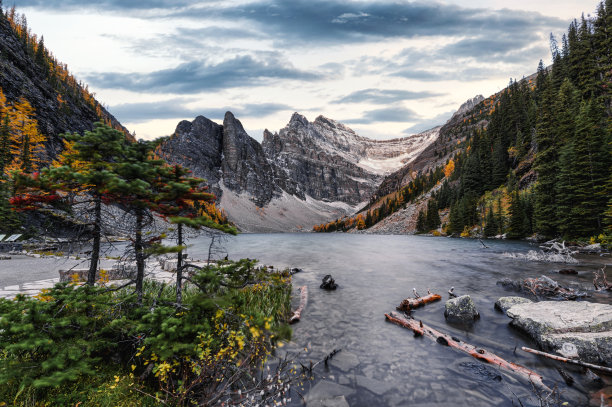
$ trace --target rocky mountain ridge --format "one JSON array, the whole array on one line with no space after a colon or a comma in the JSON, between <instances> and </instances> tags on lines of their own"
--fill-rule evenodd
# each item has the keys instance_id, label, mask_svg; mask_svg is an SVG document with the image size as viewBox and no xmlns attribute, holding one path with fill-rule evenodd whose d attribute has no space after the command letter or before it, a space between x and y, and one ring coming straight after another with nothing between
<instances>
[{"instance_id":1,"label":"rocky mountain ridge","mask_svg":"<svg viewBox=\"0 0 612 407\"><path fill-rule=\"evenodd\" d=\"M247 134L242 125L231 112L226 112L222 126L202 116L197 116L193 122L183 121L179 123L174 134L157 148L157 153L169 162L179 164L191 169L195 175L206 179L220 200L229 217L245 230L256 231L275 231L300 230L335 217L351 214L370 199L385 176L407 164L436 139L438 129L399 139L379 141L359 136L351 129L336 121L320 116L312 122L295 112L286 127L275 133L266 130L261 144ZM249 220L249 213L259 214L260 223Z\"/></svg>"}]
</instances>

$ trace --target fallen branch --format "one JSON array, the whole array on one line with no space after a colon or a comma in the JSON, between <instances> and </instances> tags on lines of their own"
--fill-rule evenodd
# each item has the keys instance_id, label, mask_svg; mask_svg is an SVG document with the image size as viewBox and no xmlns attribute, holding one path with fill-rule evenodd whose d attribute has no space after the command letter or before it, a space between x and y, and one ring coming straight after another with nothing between
<instances>
[{"instance_id":1,"label":"fallen branch","mask_svg":"<svg viewBox=\"0 0 612 407\"><path fill-rule=\"evenodd\" d=\"M410 310L426 304L432 302L436 301L441 299L441 296L437 294L428 294L428 295L414 299L410 298L404 299L401 303L397 308L397 310L402 311L410 311Z\"/></svg>"},{"instance_id":2,"label":"fallen branch","mask_svg":"<svg viewBox=\"0 0 612 407\"><path fill-rule=\"evenodd\" d=\"M598 291L607 290L612 291L612 283L608 283L606 276L606 266L605 264L602 268L595 272L594 273L595 276L593 282L596 291Z\"/></svg>"},{"instance_id":3,"label":"fallen branch","mask_svg":"<svg viewBox=\"0 0 612 407\"><path fill-rule=\"evenodd\" d=\"M607 367L596 365L590 363L579 361L581 360L570 359L560 356L540 351L525 347L521 347L523 351L546 357L555 360L572 364L592 369L607 373L612 375L612 367Z\"/></svg>"},{"instance_id":4,"label":"fallen branch","mask_svg":"<svg viewBox=\"0 0 612 407\"><path fill-rule=\"evenodd\" d=\"M498 366L503 369L526 379L537 387L548 391L552 391L542 381L542 376L537 373L517 364L507 361L498 356L483 349L461 341L454 337L449 336L423 324L419 321L405 318L395 312L384 315L388 320L401 326L413 330L416 334L426 336L441 344L455 348L471 355L476 358Z\"/></svg>"},{"instance_id":5,"label":"fallen branch","mask_svg":"<svg viewBox=\"0 0 612 407\"><path fill-rule=\"evenodd\" d=\"M301 317L301 314L307 303L308 295L308 293L307 286L303 286L299 288L301 292L300 304L298 308L293 314L289 321L290 324L292 324L299 321Z\"/></svg>"}]
</instances>

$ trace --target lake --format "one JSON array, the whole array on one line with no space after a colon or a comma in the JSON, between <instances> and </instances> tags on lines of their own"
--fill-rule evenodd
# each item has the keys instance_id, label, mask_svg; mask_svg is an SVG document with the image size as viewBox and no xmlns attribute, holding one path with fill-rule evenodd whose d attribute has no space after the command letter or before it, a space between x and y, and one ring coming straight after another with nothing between
<instances>
[{"instance_id":1,"label":"lake","mask_svg":"<svg viewBox=\"0 0 612 407\"><path fill-rule=\"evenodd\" d=\"M345 234L243 234L227 238L219 255L235 259L247 257L259 259L261 263L279 267L298 267L305 271L293 276L295 308L300 300L296 288L305 284L309 291L309 300L300 322L293 326L293 341L281 349L306 365L319 361L335 349L341 349L328 366L321 364L315 368L315 379L295 389L305 396L313 388L313 395L344 395L351 406L503 406L540 405L528 384L456 350L441 345L427 338L415 338L411 331L385 321L384 314L394 310L404 298L411 297L414 287L422 296L429 290L442 295L443 300L413 311L414 317L435 328L540 373L550 387L557 385L570 405L587 405L588 385L581 383L568 388L554 367L556 363L521 351L520 346L538 347L529 338L508 325L510 319L494 308L494 302L501 296L517 295L496 284L501 278L519 279L547 275L563 284L588 289L592 287L592 271L604 264L604 258L583 255L579 263L569 266L579 271L579 276L565 276L552 273L568 266L564 264L528 261L522 258L537 247L525 242L486 240L487 249L478 240L425 237ZM452 285L459 295L470 294L480 313L480 319L471 327L447 324L443 314L447 292ZM206 259L209 240L203 236L191 240L190 256ZM325 274L331 274L339 285L338 290L329 292L318 288ZM598 302L610 301L608 295L588 298ZM300 397L294 394L291 404L301 405ZM578 370L567 367L579 382Z\"/></svg>"}]
</instances>

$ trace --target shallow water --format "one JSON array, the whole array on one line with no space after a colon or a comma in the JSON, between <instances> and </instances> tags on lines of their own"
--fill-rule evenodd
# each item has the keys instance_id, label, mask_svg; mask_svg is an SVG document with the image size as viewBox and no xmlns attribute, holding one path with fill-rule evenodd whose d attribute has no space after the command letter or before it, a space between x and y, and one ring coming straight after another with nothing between
<instances>
[{"instance_id":1,"label":"shallow water","mask_svg":"<svg viewBox=\"0 0 612 407\"><path fill-rule=\"evenodd\" d=\"M548 275L563 284L590 289L592 280L592 272L606 260L593 256L581 258L579 264L568 265L528 261L521 257L507 255L525 253L536 248L524 242L486 241L487 250L476 240L425 237L337 234L244 234L228 238L224 245L230 259L249 257L277 267L299 267L305 271L293 276L294 289L305 284L309 291L309 300L301 321L294 326L292 342L282 348L283 352L300 353L298 360L305 364L321 360L334 349L342 349L327 367L322 363L315 368L315 379L296 389L305 396L316 385L315 393L323 392L328 395L345 395L351 406L458 406L499 406L538 405L529 384L481 363L466 354L438 344L427 338L415 338L410 331L385 321L384 313L392 311L404 298L412 296L413 286L422 296L428 289L443 296L443 300L413 311L413 316L431 326L540 373L550 387L557 385L570 405L588 405L588 387L582 380L578 370L568 368L579 382L577 386L567 388L551 362L521 351L520 346L538 347L529 338L509 326L507 317L493 308L495 300L502 296L515 295L495 283L505 277L515 279ZM456 294L470 294L482 316L472 327L447 324L443 315L448 288L455 286ZM207 239L203 237L191 240L190 257L205 258L208 250ZM322 277L331 273L339 285L339 290L329 292L319 288ZM550 273L565 267L577 269L579 276L554 275ZM610 302L606 294L589 298L590 301ZM300 397L293 394L292 405L301 405Z\"/></svg>"}]
</instances>

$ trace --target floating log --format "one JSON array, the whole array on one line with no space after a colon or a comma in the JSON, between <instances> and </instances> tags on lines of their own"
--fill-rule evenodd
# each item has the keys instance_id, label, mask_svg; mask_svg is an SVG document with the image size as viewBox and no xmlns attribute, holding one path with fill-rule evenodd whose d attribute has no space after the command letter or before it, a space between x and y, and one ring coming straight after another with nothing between
<instances>
[{"instance_id":1,"label":"floating log","mask_svg":"<svg viewBox=\"0 0 612 407\"><path fill-rule=\"evenodd\" d=\"M299 288L301 292L300 304L298 308L293 314L289 321L290 324L292 324L299 321L301 317L301 314L307 303L308 295L308 293L307 286L303 286Z\"/></svg>"},{"instance_id":2,"label":"floating log","mask_svg":"<svg viewBox=\"0 0 612 407\"><path fill-rule=\"evenodd\" d=\"M570 359L560 356L548 353L525 347L521 347L523 351L546 357L555 360L572 364L604 372L608 374L612 374L612 367L606 367L580 361L581 360Z\"/></svg>"},{"instance_id":3,"label":"floating log","mask_svg":"<svg viewBox=\"0 0 612 407\"><path fill-rule=\"evenodd\" d=\"M441 296L437 294L429 294L425 296L413 299L411 298L404 299L401 303L397 308L397 310L402 311L410 311L410 310L426 304L432 302L436 301L441 299Z\"/></svg>"},{"instance_id":4,"label":"floating log","mask_svg":"<svg viewBox=\"0 0 612 407\"><path fill-rule=\"evenodd\" d=\"M542 376L537 373L517 364L505 360L498 356L483 349L461 341L458 339L440 332L430 327L423 325L421 321L417 321L414 319L408 319L395 312L384 315L390 321L396 324L414 331L416 335L426 336L441 344L455 348L471 355L476 358L498 366L502 369L515 374L526 379L532 383L537 387L550 392L553 391L542 382Z\"/></svg>"}]
</instances>

